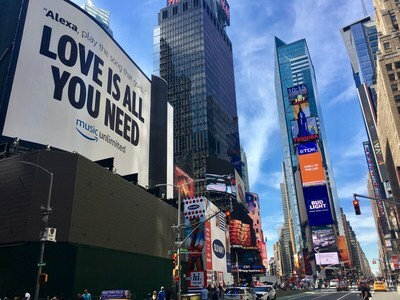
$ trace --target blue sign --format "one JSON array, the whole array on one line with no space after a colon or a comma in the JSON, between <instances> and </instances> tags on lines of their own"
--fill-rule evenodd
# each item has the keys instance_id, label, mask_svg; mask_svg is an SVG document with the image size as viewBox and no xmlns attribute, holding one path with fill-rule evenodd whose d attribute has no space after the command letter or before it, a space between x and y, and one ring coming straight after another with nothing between
<instances>
[{"instance_id":1,"label":"blue sign","mask_svg":"<svg viewBox=\"0 0 400 300\"><path fill-rule=\"evenodd\" d=\"M328 194L326 185L315 186L303 187L303 192L310 226L317 226L333 224L332 214L331 212Z\"/></svg>"},{"instance_id":2,"label":"blue sign","mask_svg":"<svg viewBox=\"0 0 400 300\"><path fill-rule=\"evenodd\" d=\"M318 148L316 142L306 142L308 143L303 143L298 145L298 154L301 155L313 153L318 152Z\"/></svg>"},{"instance_id":3,"label":"blue sign","mask_svg":"<svg viewBox=\"0 0 400 300\"><path fill-rule=\"evenodd\" d=\"M216 239L213 242L212 248L214 253L216 256L216 257L221 259L224 258L225 254L225 248L223 244L220 240Z\"/></svg>"}]
</instances>

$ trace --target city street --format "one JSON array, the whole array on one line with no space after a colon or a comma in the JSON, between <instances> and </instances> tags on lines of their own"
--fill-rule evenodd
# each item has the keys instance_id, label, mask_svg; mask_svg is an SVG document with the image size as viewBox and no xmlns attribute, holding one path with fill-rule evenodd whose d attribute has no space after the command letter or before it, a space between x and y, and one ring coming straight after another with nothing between
<instances>
[{"instance_id":1,"label":"city street","mask_svg":"<svg viewBox=\"0 0 400 300\"><path fill-rule=\"evenodd\" d=\"M330 300L360 300L360 293L357 289L353 288L349 291L345 291L337 292L334 288L327 289L323 289L319 291L318 290L314 291L309 291L302 293L294 295L288 296L278 297L278 299L287 300L309 300L313 299ZM396 300L400 299L400 293L395 291L390 291L388 292L372 292L372 300Z\"/></svg>"}]
</instances>

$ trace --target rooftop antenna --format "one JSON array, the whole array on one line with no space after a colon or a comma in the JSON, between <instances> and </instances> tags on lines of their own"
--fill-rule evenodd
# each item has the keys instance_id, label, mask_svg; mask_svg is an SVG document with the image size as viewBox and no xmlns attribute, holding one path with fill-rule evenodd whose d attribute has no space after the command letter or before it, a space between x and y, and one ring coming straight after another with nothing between
<instances>
[{"instance_id":1,"label":"rooftop antenna","mask_svg":"<svg viewBox=\"0 0 400 300\"><path fill-rule=\"evenodd\" d=\"M361 0L362 5L364 14L364 17L367 17L368 15L368 14L365 4L364 0Z\"/></svg>"}]
</instances>

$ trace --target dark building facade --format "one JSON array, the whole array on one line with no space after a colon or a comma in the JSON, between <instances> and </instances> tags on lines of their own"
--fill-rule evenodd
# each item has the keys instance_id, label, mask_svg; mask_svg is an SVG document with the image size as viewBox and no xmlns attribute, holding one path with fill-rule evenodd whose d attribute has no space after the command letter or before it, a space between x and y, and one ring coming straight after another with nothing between
<instances>
[{"instance_id":1,"label":"dark building facade","mask_svg":"<svg viewBox=\"0 0 400 300\"><path fill-rule=\"evenodd\" d=\"M46 172L38 167L21 162L26 161L37 165L53 173L54 180L51 195L51 204L52 212L49 217L48 226L57 229L56 243L47 242L44 258L46 265L42 270L49 275L49 280L41 289L41 299L48 295L61 295L72 299L77 292L90 287L92 295L100 295L101 290L128 289L139 298L144 298L155 285L168 285L171 281L171 260L168 256L168 250L174 248L174 235L171 227L176 221L176 209L151 195L141 188L78 154L55 151L40 150L23 155L0 159L0 191L1 195L0 208L0 272L8 276L0 276L0 289L3 295L10 297L29 289L33 294L39 259L39 233L44 227L40 212L41 205L45 205L48 198L50 177Z\"/></svg>"},{"instance_id":2,"label":"dark building facade","mask_svg":"<svg viewBox=\"0 0 400 300\"><path fill-rule=\"evenodd\" d=\"M207 171L206 158L210 157L219 158L233 162L240 175L240 149L232 51L232 45L225 31L225 27L229 22L229 15L216 0L191 0L182 2L176 1L161 10L159 16L158 26L155 30L155 71L168 82L168 98L174 109L174 163L195 179L204 178Z\"/></svg>"}]
</instances>

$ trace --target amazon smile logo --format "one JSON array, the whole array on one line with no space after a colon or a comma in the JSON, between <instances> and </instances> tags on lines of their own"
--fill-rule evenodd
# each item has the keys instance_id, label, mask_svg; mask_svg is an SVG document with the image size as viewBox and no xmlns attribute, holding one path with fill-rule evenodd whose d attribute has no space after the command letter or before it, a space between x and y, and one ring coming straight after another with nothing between
<instances>
[{"instance_id":1,"label":"amazon smile logo","mask_svg":"<svg viewBox=\"0 0 400 300\"><path fill-rule=\"evenodd\" d=\"M77 119L76 122L76 129L81 136L88 140L97 142L98 140L99 131L96 127L85 122L79 119Z\"/></svg>"}]
</instances>

